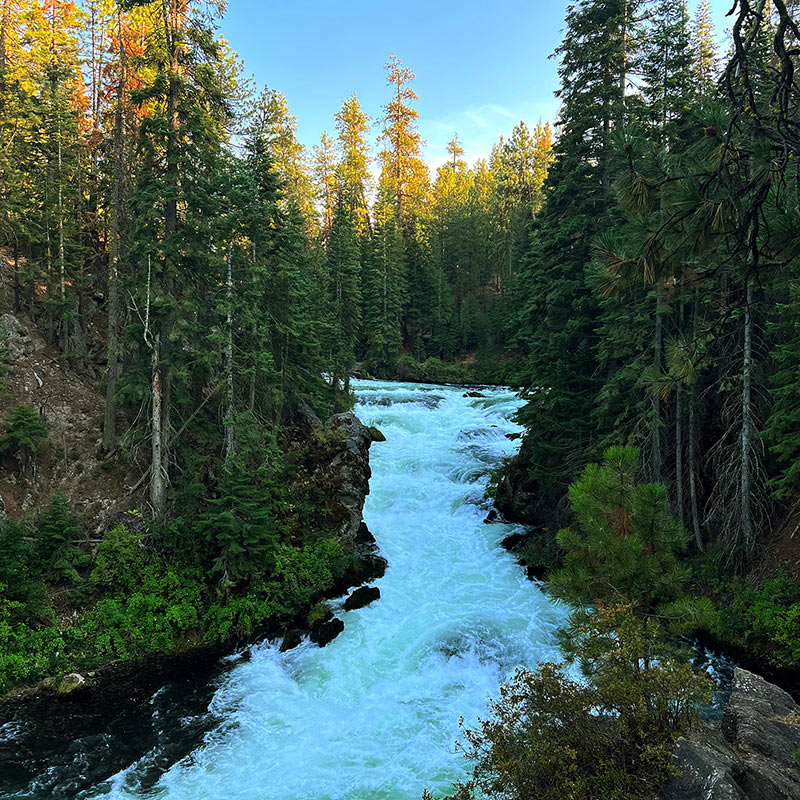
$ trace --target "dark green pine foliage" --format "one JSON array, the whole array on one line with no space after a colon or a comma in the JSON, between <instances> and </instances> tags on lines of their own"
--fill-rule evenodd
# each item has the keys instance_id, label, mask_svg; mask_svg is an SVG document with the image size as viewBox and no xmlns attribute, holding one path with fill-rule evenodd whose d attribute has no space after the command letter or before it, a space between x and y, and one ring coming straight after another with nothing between
<instances>
[{"instance_id":1,"label":"dark green pine foliage","mask_svg":"<svg viewBox=\"0 0 800 800\"><path fill-rule=\"evenodd\" d=\"M564 552L564 566L550 576L549 585L555 595L578 605L627 603L631 605L638 616L646 618L664 612L665 605L679 597L688 577L688 568L679 562L678 556L688 545L689 537L682 525L671 515L667 493L663 484L638 484L639 452L631 447L611 447L606 451L602 464L588 464L581 477L569 488L569 502L577 524L558 533L558 541Z\"/></svg>"},{"instance_id":2,"label":"dark green pine foliage","mask_svg":"<svg viewBox=\"0 0 800 800\"><path fill-rule=\"evenodd\" d=\"M652 133L655 141L666 144L677 138L678 129L695 99L692 80L693 68L690 20L686 3L672 0L651 0L646 11L646 26L642 38L638 68L643 80L641 93L643 104L637 115L647 126Z\"/></svg>"},{"instance_id":3,"label":"dark green pine foliage","mask_svg":"<svg viewBox=\"0 0 800 800\"><path fill-rule=\"evenodd\" d=\"M76 567L90 563L89 554L76 547L83 532L83 526L79 517L72 512L68 498L63 493L55 496L51 503L42 513L36 521L36 551L41 563L45 576L52 580L79 579Z\"/></svg>"},{"instance_id":4,"label":"dark green pine foliage","mask_svg":"<svg viewBox=\"0 0 800 800\"><path fill-rule=\"evenodd\" d=\"M218 575L221 587L226 591L243 582L257 578L267 579L275 565L275 551L280 539L280 529L276 521L274 511L275 498L271 491L266 468L253 469L238 461L225 471L218 488L218 497L209 499L205 513L200 517L198 525L202 538L209 543L213 556L213 572Z\"/></svg>"},{"instance_id":5,"label":"dark green pine foliage","mask_svg":"<svg viewBox=\"0 0 800 800\"><path fill-rule=\"evenodd\" d=\"M273 321L272 354L279 381L280 414L283 418L294 409L299 401L309 402L324 415L332 410L331 388L323 378L323 372L331 370L331 364L322 351L322 342L326 320L319 312L326 304L326 284L319 280L319 268L324 258L321 252L313 248L306 231L305 221L297 204L290 198L281 217L275 265L266 299L270 315Z\"/></svg>"},{"instance_id":6,"label":"dark green pine foliage","mask_svg":"<svg viewBox=\"0 0 800 800\"><path fill-rule=\"evenodd\" d=\"M361 324L361 275L360 248L355 226L355 216L350 205L340 196L337 200L326 254L329 289L330 305L334 322L333 377L336 386L341 384L348 390L350 376L356 360L356 350Z\"/></svg>"},{"instance_id":7,"label":"dark green pine foliage","mask_svg":"<svg viewBox=\"0 0 800 800\"><path fill-rule=\"evenodd\" d=\"M528 249L519 267L517 329L514 343L524 357L524 383L528 388L527 403L518 416L527 429L520 456L531 477L545 491L560 497L586 457L590 457L595 436L590 415L600 384L596 356L598 312L598 300L589 280L592 238L607 224L612 203L612 132L625 118L624 91L631 62L630 50L635 20L635 4L614 0L576 3L568 8L565 40L556 52L560 59L561 133L556 143L544 210L532 229Z\"/></svg>"},{"instance_id":8,"label":"dark green pine foliage","mask_svg":"<svg viewBox=\"0 0 800 800\"><path fill-rule=\"evenodd\" d=\"M407 292L405 255L403 237L391 202L383 202L374 227L373 234L363 267L363 338L362 351L368 364L373 368L384 369L393 365L402 344L402 324Z\"/></svg>"},{"instance_id":9,"label":"dark green pine foliage","mask_svg":"<svg viewBox=\"0 0 800 800\"><path fill-rule=\"evenodd\" d=\"M6 431L0 438L0 453L8 453L14 455L19 462L24 473L34 462L36 453L47 440L48 432L46 422L32 406L20 405L13 410L9 417Z\"/></svg>"},{"instance_id":10,"label":"dark green pine foliage","mask_svg":"<svg viewBox=\"0 0 800 800\"><path fill-rule=\"evenodd\" d=\"M418 361L424 361L428 355L438 355L440 346L435 337L437 331L441 330L443 317L442 310L439 300L439 288L444 279L433 257L428 227L415 220L405 234L405 256L408 290L408 302L404 317L404 331L407 344L411 352Z\"/></svg>"}]
</instances>

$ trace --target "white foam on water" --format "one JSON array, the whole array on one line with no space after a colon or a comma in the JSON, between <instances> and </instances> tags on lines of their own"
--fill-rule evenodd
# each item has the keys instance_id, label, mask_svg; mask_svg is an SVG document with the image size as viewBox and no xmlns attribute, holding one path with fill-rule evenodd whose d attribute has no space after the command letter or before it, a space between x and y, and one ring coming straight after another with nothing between
<instances>
[{"instance_id":1,"label":"white foam on water","mask_svg":"<svg viewBox=\"0 0 800 800\"><path fill-rule=\"evenodd\" d=\"M520 402L509 389L484 389L485 398L464 398L462 388L358 381L356 414L367 424L379 427L388 439L371 447L372 481L364 516L390 566L380 581L381 599L367 608L341 614L346 630L323 650L307 642L283 655L268 641L252 648L251 658L234 667L212 701L212 709L225 720L190 757L172 767L145 796L183 800L419 800L425 787L443 793L465 772L464 760L454 749L461 717L473 724L517 666L558 658L554 635L566 612L548 599L498 543L513 526L483 524L486 508L481 503L489 471L518 446L505 436L521 430L511 419ZM134 767L113 779L105 797L140 797L132 787Z\"/></svg>"}]
</instances>

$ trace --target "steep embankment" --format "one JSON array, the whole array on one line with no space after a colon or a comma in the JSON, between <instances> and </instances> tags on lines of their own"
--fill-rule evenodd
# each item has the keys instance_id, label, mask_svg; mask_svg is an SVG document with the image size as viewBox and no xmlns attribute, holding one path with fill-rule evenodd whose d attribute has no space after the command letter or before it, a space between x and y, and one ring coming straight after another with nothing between
<instances>
[{"instance_id":1,"label":"steep embankment","mask_svg":"<svg viewBox=\"0 0 800 800\"><path fill-rule=\"evenodd\" d=\"M135 460L109 459L103 457L101 446L104 400L99 382L70 370L70 360L63 357L59 349L46 343L28 315L7 313L0 315L0 336L4 337L10 356L10 371L5 381L5 389L0 395L0 420L6 421L14 407L25 405L35 408L47 425L49 444L37 454L35 468L22 475L13 460L6 458L0 469L0 508L14 520L27 513L35 514L45 508L55 495L61 493L67 496L93 536L100 534L131 509L140 508L144 499L134 491L144 469Z\"/></svg>"}]
</instances>

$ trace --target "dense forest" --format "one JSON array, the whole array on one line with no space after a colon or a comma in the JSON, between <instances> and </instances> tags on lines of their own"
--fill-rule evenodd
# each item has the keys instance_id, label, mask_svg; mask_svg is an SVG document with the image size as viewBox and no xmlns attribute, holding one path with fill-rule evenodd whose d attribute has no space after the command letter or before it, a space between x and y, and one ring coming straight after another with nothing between
<instances>
[{"instance_id":1,"label":"dense forest","mask_svg":"<svg viewBox=\"0 0 800 800\"><path fill-rule=\"evenodd\" d=\"M0 351L5 431L0 438L4 472L25 489L21 512L0 522L0 689L111 660L163 653L328 613L317 601L351 574L356 555L326 530L326 493L308 478L318 460L341 444L339 433L315 421L353 408L352 375L448 383L505 383L523 393L521 450L496 476L494 488L500 513L546 532L527 540L520 559L548 582L550 593L580 607L563 633L563 655L584 668L583 683L553 665L517 676L480 728L466 733L475 772L455 796L538 797L645 797L667 778L669 753L711 687L673 646L681 637L703 636L772 672L796 675L800 656L800 560L796 543L800 445L800 83L800 7L792 0L735 0L729 39L721 47L705 0L692 18L685 3L668 0L579 0L568 6L558 58L561 108L555 124L519 125L470 168L456 133L435 176L424 162L412 70L392 55L386 65L386 104L373 120L352 93L311 152L301 145L286 96L273 87L257 90L231 46L216 33L223 4L196 0L0 0L0 256L7 314L31 324L63 371L105 395L95 451L72 455L63 439L63 464L93 458L99 474L134 470L137 507L109 529L91 534L72 497L42 493L37 471L61 445L44 406L18 402L12 324ZM574 724L557 726L567 708Z\"/></svg>"},{"instance_id":2,"label":"dense forest","mask_svg":"<svg viewBox=\"0 0 800 800\"><path fill-rule=\"evenodd\" d=\"M1 685L44 674L74 661L168 651L187 636L248 631L295 606L283 594L313 598L341 572L348 556L323 548L302 532L321 501L288 486L303 458L284 458L310 408L322 418L353 405L349 385L352 372L456 382L495 372L504 337L503 298L508 294L528 223L541 208L552 139L549 126L518 124L488 159L468 169L456 134L448 146L450 157L433 178L423 160L412 71L393 55L386 65L387 101L376 121L367 116L355 93L345 101L312 153L300 144L286 98L274 88L257 91L234 52L216 32L223 5L177 0L132 2L2 1L0 21L0 242L9 312L32 323L64 370L106 394L98 468L113 473L116 465L139 468L142 509L96 545L72 508L82 497L48 496L36 474L38 455L61 445L45 404L8 404L3 466L26 487L21 517L3 525L2 606L9 647L2 655ZM66 611L90 607L78 620L53 621L53 595L67 596ZM101 564L127 561L133 574L104 574ZM17 373L10 343L2 352L6 375ZM138 571L153 572L145 591L139 591ZM69 456L81 462L90 456L83 443ZM20 380L12 378L5 395L12 401ZM314 441L307 451L325 451L325 442Z\"/></svg>"},{"instance_id":3,"label":"dense forest","mask_svg":"<svg viewBox=\"0 0 800 800\"><path fill-rule=\"evenodd\" d=\"M731 35L720 52L706 3L691 21L684 3L586 0L569 5L559 57L561 105L542 210L530 224L506 306L513 377L527 401L518 416L526 428L520 452L496 481L498 507L511 518L537 525L541 531L517 548L522 561L546 582L549 591L577 607L562 633L562 654L582 678L556 664L518 673L478 725L464 731L472 777L458 786L454 798L654 797L669 780L676 738L697 725L697 707L710 686L681 649L685 635L701 636L796 689L800 648L800 576L797 544L798 450L798 306L800 154L800 7L781 0L733 3ZM735 778L729 786L736 796L795 797L800 749L779 768L782 777ZM716 777L680 786L669 797L717 796ZM699 768L682 761L678 770Z\"/></svg>"}]
</instances>

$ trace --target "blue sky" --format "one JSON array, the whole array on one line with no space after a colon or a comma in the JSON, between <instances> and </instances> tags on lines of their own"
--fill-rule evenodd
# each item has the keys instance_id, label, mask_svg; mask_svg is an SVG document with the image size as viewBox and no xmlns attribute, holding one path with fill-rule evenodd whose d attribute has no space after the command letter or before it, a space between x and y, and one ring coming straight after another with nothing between
<instances>
[{"instance_id":1,"label":"blue sky","mask_svg":"<svg viewBox=\"0 0 800 800\"><path fill-rule=\"evenodd\" d=\"M355 91L368 114L377 119L388 96L383 65L394 52L418 75L413 87L419 96L420 130L426 143L425 158L433 168L444 161L446 144L457 130L469 162L488 155L493 143L521 120L532 126L540 119L553 121L558 111L556 62L548 58L561 39L566 3L558 0L407 0L403 3L380 0L284 0L278 3L261 0L230 0L220 31L244 60L246 73L252 73L259 87L266 85L284 92L298 123L298 137L308 148L317 143L323 130L334 133L333 116L343 100ZM710 0L719 36L725 27L731 0ZM688 0L692 13L698 0Z\"/></svg>"}]
</instances>

